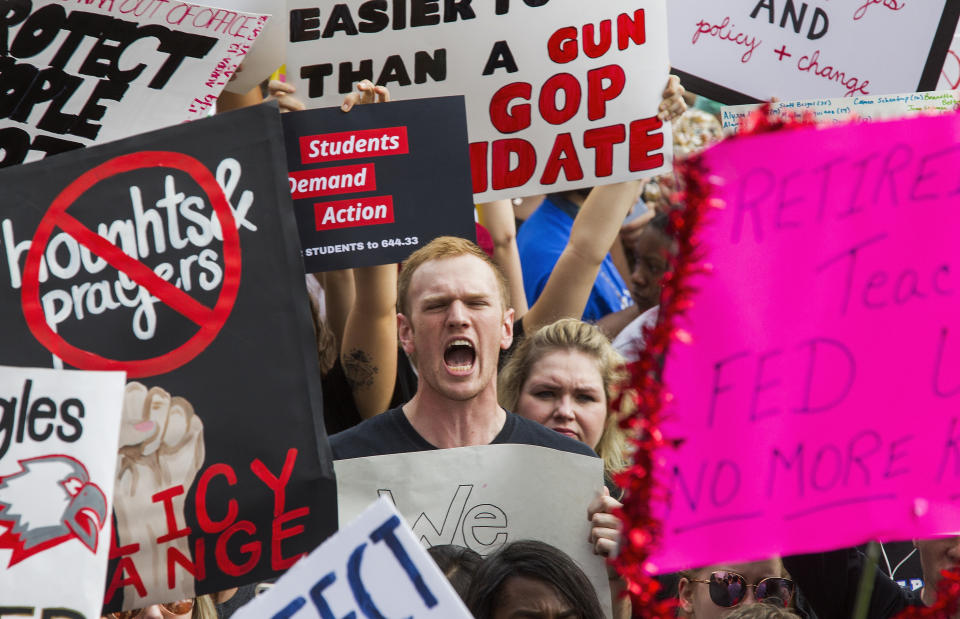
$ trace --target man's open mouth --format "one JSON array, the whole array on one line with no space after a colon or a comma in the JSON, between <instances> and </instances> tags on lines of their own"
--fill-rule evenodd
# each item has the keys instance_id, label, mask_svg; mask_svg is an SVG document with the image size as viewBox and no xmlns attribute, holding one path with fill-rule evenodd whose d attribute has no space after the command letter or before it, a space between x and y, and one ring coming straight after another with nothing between
<instances>
[{"instance_id":1,"label":"man's open mouth","mask_svg":"<svg viewBox=\"0 0 960 619\"><path fill-rule=\"evenodd\" d=\"M476 359L476 354L472 343L465 339L458 339L451 342L448 345L444 353L444 362L449 372L456 375L465 375L470 373L474 366Z\"/></svg>"}]
</instances>

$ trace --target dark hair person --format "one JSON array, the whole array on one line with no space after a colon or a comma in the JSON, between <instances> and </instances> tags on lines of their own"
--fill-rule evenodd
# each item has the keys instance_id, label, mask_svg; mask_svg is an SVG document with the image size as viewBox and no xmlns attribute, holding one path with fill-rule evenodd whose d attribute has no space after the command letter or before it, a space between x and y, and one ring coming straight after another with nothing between
<instances>
[{"instance_id":1,"label":"dark hair person","mask_svg":"<svg viewBox=\"0 0 960 619\"><path fill-rule=\"evenodd\" d=\"M573 619L602 619L604 615L595 591L586 576L569 556L554 547L540 541L524 540L508 544L485 560L475 575L465 602L476 619L498 619L516 616Z\"/></svg>"},{"instance_id":2,"label":"dark hair person","mask_svg":"<svg viewBox=\"0 0 960 619\"><path fill-rule=\"evenodd\" d=\"M431 557L441 570L460 597L465 600L472 581L477 570L484 560L478 553L468 548L452 544L445 544L431 547L427 550Z\"/></svg>"}]
</instances>

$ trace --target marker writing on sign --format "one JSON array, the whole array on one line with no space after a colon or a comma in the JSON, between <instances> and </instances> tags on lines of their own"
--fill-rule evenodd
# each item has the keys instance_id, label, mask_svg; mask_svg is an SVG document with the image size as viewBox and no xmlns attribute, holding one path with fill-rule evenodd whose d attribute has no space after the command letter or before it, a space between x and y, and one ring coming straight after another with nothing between
<instances>
[{"instance_id":1,"label":"marker writing on sign","mask_svg":"<svg viewBox=\"0 0 960 619\"><path fill-rule=\"evenodd\" d=\"M86 414L83 402L76 398L67 398L58 403L49 397L32 394L33 381L28 379L24 382L19 398L15 396L6 397L0 396L0 460L13 443L21 444L28 440L32 442L42 442L55 438L67 443L73 443L80 439L83 433L82 420Z\"/></svg>"},{"instance_id":2,"label":"marker writing on sign","mask_svg":"<svg viewBox=\"0 0 960 619\"><path fill-rule=\"evenodd\" d=\"M373 543L383 542L388 547L398 564L402 567L410 582L427 608L433 608L438 604L438 600L426 584L415 563L408 554L394 532L401 524L398 515L392 515L371 533L369 537ZM368 617L382 617L362 579L361 572L362 557L368 544L362 542L352 552L347 563L347 580L357 606ZM334 618L332 610L324 596L324 591L336 582L337 575L336 571L331 571L316 581L310 590L310 599L322 618ZM289 619L307 604L305 597L297 597L272 616L272 619Z\"/></svg>"}]
</instances>

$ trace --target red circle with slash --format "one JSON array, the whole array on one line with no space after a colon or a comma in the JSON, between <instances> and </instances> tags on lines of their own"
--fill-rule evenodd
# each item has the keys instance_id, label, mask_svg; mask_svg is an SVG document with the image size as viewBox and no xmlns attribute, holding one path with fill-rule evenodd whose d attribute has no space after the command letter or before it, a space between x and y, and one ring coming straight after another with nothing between
<instances>
[{"instance_id":1,"label":"red circle with slash","mask_svg":"<svg viewBox=\"0 0 960 619\"><path fill-rule=\"evenodd\" d=\"M75 180L56 197L41 221L32 240L24 268L21 304L27 324L36 339L47 349L68 364L80 369L126 371L129 378L147 377L172 371L191 361L213 341L225 323L235 303L241 278L241 259L239 237L232 211L222 188L208 169L196 159L181 153L161 151L142 151L113 158L86 172ZM84 193L98 183L123 173L145 168L171 168L187 173L201 188L209 200L220 224L223 240L224 278L215 306L211 309L161 277L151 269L87 227L66 211ZM48 325L40 300L40 269L42 257L55 228L60 228L89 250L148 291L152 295L199 326L198 332L182 345L161 355L141 360L119 360L107 358L68 343Z\"/></svg>"}]
</instances>

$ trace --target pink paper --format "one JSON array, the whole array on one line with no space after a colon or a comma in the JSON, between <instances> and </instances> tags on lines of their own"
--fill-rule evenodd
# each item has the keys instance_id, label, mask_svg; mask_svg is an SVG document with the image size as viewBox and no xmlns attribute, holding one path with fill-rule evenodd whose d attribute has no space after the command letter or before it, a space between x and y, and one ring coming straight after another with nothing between
<instances>
[{"instance_id":1,"label":"pink paper","mask_svg":"<svg viewBox=\"0 0 960 619\"><path fill-rule=\"evenodd\" d=\"M692 333L692 344L674 343L666 361L665 381L674 398L664 430L666 437L685 439L679 451L666 454L659 478L672 490L670 504L657 506L665 523L662 549L651 559L660 571L851 546L872 538L907 539L960 530L960 115L949 115L892 122L787 131L731 140L712 149L705 156L710 173L726 180L715 194L727 203L723 210L712 209L700 236L713 274L694 276L695 305L678 324Z\"/></svg>"}]
</instances>

